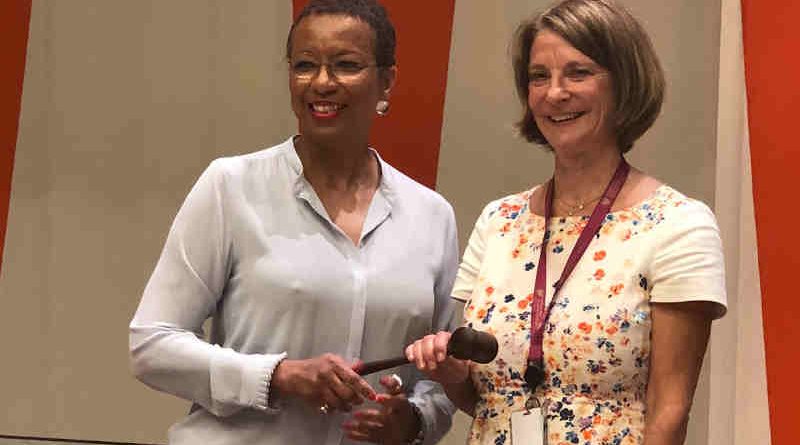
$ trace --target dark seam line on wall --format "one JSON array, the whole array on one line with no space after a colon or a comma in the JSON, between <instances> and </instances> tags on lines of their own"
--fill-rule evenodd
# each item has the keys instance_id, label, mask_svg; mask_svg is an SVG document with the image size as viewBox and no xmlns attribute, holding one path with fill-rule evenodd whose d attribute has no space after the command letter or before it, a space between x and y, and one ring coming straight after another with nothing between
<instances>
[{"instance_id":1,"label":"dark seam line on wall","mask_svg":"<svg viewBox=\"0 0 800 445\"><path fill-rule=\"evenodd\" d=\"M74 439L54 438L30 436L6 435L0 434L0 439L30 440L34 441L72 443L89 444L112 445L161 445L159 444L155 444L127 442L107 441L86 440Z\"/></svg>"}]
</instances>

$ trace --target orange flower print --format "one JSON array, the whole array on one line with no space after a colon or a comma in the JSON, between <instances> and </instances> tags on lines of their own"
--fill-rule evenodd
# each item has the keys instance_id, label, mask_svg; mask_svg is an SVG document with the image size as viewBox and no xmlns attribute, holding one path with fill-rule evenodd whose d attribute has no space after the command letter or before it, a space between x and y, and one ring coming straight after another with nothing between
<instances>
[{"instance_id":1,"label":"orange flower print","mask_svg":"<svg viewBox=\"0 0 800 445\"><path fill-rule=\"evenodd\" d=\"M531 293L532 294L528 294L525 298L520 300L517 304L518 308L522 310L526 309L528 305L532 302L533 298L533 294Z\"/></svg>"},{"instance_id":2,"label":"orange flower print","mask_svg":"<svg viewBox=\"0 0 800 445\"><path fill-rule=\"evenodd\" d=\"M486 309L481 308L477 313L477 317L481 319L485 317L486 313Z\"/></svg>"},{"instance_id":3,"label":"orange flower print","mask_svg":"<svg viewBox=\"0 0 800 445\"><path fill-rule=\"evenodd\" d=\"M605 274L605 271L602 269L597 269L593 276L596 280L600 280L604 278Z\"/></svg>"},{"instance_id":4,"label":"orange flower print","mask_svg":"<svg viewBox=\"0 0 800 445\"><path fill-rule=\"evenodd\" d=\"M589 324L585 322L581 322L580 324L579 322L578 328L586 334L590 334L592 330L592 326Z\"/></svg>"},{"instance_id":5,"label":"orange flower print","mask_svg":"<svg viewBox=\"0 0 800 445\"><path fill-rule=\"evenodd\" d=\"M607 328L606 328L605 332L609 335L612 335L618 332L618 328L614 325L612 325Z\"/></svg>"},{"instance_id":6,"label":"orange flower print","mask_svg":"<svg viewBox=\"0 0 800 445\"><path fill-rule=\"evenodd\" d=\"M488 286L487 288L486 286L485 292L487 296L491 296L494 291L494 288L492 286Z\"/></svg>"},{"instance_id":7,"label":"orange flower print","mask_svg":"<svg viewBox=\"0 0 800 445\"><path fill-rule=\"evenodd\" d=\"M606 252L605 250L602 250L595 252L594 257L593 256L594 261L599 261L603 260L606 256Z\"/></svg>"},{"instance_id":8,"label":"orange flower print","mask_svg":"<svg viewBox=\"0 0 800 445\"><path fill-rule=\"evenodd\" d=\"M624 288L624 284L620 283L612 286L611 286L610 290L613 296L614 295L619 295L623 288Z\"/></svg>"}]
</instances>

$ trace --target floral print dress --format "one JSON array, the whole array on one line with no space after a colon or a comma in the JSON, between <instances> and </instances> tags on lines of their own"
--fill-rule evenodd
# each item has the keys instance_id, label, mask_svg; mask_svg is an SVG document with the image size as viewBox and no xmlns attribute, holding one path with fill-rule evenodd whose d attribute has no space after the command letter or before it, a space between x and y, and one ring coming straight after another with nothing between
<instances>
[{"instance_id":1,"label":"floral print dress","mask_svg":"<svg viewBox=\"0 0 800 445\"><path fill-rule=\"evenodd\" d=\"M546 327L543 345L546 377L534 396L546 404L547 445L629 445L643 442L650 348L651 302L671 302L704 300L716 302L717 316L723 315L726 303L721 245L714 216L704 204L688 198L667 186L661 186L646 200L633 207L610 213L560 292ZM529 211L528 202L534 189L489 203L473 229L452 296L465 302L465 325L493 333L501 346L497 358L487 365L474 365L470 376L479 396L468 441L469 445L511 445L510 413L522 409L531 392L524 380L530 337L530 307L545 219ZM589 217L556 217L551 220L547 270L548 284L556 282L574 245ZM553 297L550 285L547 302Z\"/></svg>"}]
</instances>

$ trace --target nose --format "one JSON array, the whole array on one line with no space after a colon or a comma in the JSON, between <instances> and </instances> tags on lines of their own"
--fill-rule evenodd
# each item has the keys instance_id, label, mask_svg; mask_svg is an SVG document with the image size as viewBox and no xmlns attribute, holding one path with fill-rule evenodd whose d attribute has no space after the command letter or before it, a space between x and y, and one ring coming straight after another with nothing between
<instances>
[{"instance_id":1,"label":"nose","mask_svg":"<svg viewBox=\"0 0 800 445\"><path fill-rule=\"evenodd\" d=\"M335 77L331 72L329 64L322 64L314 77L312 79L312 84L314 88L321 92L330 90L335 89L337 85L337 81Z\"/></svg>"},{"instance_id":2,"label":"nose","mask_svg":"<svg viewBox=\"0 0 800 445\"><path fill-rule=\"evenodd\" d=\"M551 102L560 102L565 100L570 97L569 91L565 87L563 79L559 76L552 76L549 83L546 95L547 100Z\"/></svg>"}]
</instances>

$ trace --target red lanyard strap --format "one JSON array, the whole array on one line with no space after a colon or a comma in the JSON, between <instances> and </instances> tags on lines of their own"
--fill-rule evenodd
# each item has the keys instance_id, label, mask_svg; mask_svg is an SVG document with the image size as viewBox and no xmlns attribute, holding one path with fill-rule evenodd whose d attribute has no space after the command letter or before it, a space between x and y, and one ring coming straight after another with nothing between
<instances>
[{"instance_id":1,"label":"red lanyard strap","mask_svg":"<svg viewBox=\"0 0 800 445\"><path fill-rule=\"evenodd\" d=\"M606 189L601 199L595 207L587 224L583 229L577 241L568 258L560 277L554 284L554 290L552 299L545 310L547 272L546 271L547 245L550 237L549 222L552 217L554 192L554 179L548 182L545 201L545 223L535 284L531 313L531 342L529 352L528 367L539 366L538 372L542 376L533 380L543 380L543 350L542 343L545 326L556 301L556 296L585 252L592 239L596 236L627 178L630 168L628 163L622 159ZM540 382L529 382L532 391ZM525 380L530 380L527 371Z\"/></svg>"}]
</instances>

